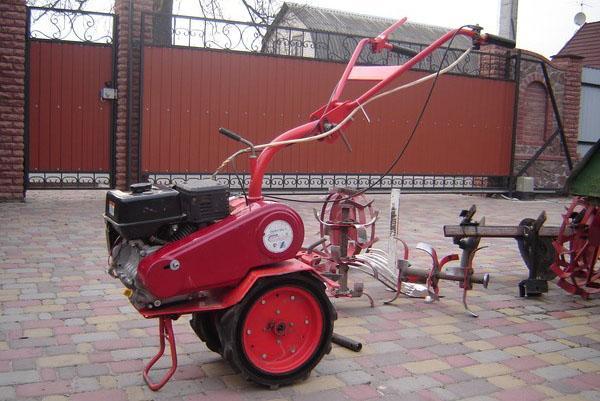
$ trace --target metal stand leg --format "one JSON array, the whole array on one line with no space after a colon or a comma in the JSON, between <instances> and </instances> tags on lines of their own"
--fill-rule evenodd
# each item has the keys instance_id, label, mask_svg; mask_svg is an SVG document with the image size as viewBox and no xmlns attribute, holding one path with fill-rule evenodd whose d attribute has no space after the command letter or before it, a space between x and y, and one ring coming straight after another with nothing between
<instances>
[{"instance_id":1,"label":"metal stand leg","mask_svg":"<svg viewBox=\"0 0 600 401\"><path fill-rule=\"evenodd\" d=\"M159 328L160 348L158 352L146 366L144 369L143 374L144 379L151 390L156 391L162 388L175 373L177 366L177 358L175 340L172 325L172 319L169 317L159 317ZM149 376L149 371L163 355L166 347L165 339L168 339L172 361L172 365L168 372L163 377L159 383L153 383Z\"/></svg>"}]
</instances>

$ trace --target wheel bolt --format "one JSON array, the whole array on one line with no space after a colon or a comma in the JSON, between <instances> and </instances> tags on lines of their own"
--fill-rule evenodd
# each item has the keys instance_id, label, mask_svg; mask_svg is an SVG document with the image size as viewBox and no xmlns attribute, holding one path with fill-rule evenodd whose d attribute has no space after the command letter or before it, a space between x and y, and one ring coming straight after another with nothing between
<instances>
[{"instance_id":1,"label":"wheel bolt","mask_svg":"<svg viewBox=\"0 0 600 401\"><path fill-rule=\"evenodd\" d=\"M250 329L247 330L247 335L251 335L251 333L252 333Z\"/></svg>"},{"instance_id":2,"label":"wheel bolt","mask_svg":"<svg viewBox=\"0 0 600 401\"><path fill-rule=\"evenodd\" d=\"M276 310L276 314L280 314L280 310L278 310L280 309Z\"/></svg>"},{"instance_id":3,"label":"wheel bolt","mask_svg":"<svg viewBox=\"0 0 600 401\"><path fill-rule=\"evenodd\" d=\"M267 358L267 354L262 354L262 359L266 359Z\"/></svg>"},{"instance_id":4,"label":"wheel bolt","mask_svg":"<svg viewBox=\"0 0 600 401\"><path fill-rule=\"evenodd\" d=\"M261 304L264 304L262 305L266 304L266 302L263 298L263 300L261 300Z\"/></svg>"},{"instance_id":5,"label":"wheel bolt","mask_svg":"<svg viewBox=\"0 0 600 401\"><path fill-rule=\"evenodd\" d=\"M309 324L309 320L305 320L305 324L309 325L307 324Z\"/></svg>"},{"instance_id":6,"label":"wheel bolt","mask_svg":"<svg viewBox=\"0 0 600 401\"><path fill-rule=\"evenodd\" d=\"M293 302L295 300L295 296L292 295L290 298Z\"/></svg>"}]
</instances>

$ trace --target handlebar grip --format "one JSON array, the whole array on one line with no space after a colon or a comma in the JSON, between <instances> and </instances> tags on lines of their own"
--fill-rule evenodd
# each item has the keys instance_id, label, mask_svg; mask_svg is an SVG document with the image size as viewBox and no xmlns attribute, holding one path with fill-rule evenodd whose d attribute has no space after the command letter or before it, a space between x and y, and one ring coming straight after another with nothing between
<instances>
[{"instance_id":1,"label":"handlebar grip","mask_svg":"<svg viewBox=\"0 0 600 401\"><path fill-rule=\"evenodd\" d=\"M397 54L404 55L409 57L413 57L419 53L419 51L406 47L390 43L391 47L391 48L388 50Z\"/></svg>"},{"instance_id":2,"label":"handlebar grip","mask_svg":"<svg viewBox=\"0 0 600 401\"><path fill-rule=\"evenodd\" d=\"M232 131L222 127L221 126L218 130L221 134L231 139L236 141L241 142L242 139L241 136Z\"/></svg>"},{"instance_id":3,"label":"handlebar grip","mask_svg":"<svg viewBox=\"0 0 600 401\"><path fill-rule=\"evenodd\" d=\"M487 33L482 36L483 41L485 42L483 43L497 45L503 47L511 49L515 48L516 44L514 40L506 38L500 36Z\"/></svg>"}]
</instances>

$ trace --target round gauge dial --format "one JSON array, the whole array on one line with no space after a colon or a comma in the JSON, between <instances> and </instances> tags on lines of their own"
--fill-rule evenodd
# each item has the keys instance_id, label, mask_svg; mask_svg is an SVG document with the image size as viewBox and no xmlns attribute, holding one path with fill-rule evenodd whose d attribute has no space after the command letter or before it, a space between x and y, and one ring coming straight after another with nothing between
<instances>
[{"instance_id":1,"label":"round gauge dial","mask_svg":"<svg viewBox=\"0 0 600 401\"><path fill-rule=\"evenodd\" d=\"M294 237L293 229L289 223L283 220L274 220L268 224L265 228L263 236L263 244L268 251L272 253L281 253L286 251L292 244Z\"/></svg>"}]
</instances>

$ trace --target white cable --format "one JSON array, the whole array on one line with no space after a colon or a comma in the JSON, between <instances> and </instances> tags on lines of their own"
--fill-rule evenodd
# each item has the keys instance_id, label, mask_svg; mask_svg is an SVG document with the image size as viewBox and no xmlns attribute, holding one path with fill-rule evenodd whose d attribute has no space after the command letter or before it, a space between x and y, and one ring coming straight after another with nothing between
<instances>
[{"instance_id":1,"label":"white cable","mask_svg":"<svg viewBox=\"0 0 600 401\"><path fill-rule=\"evenodd\" d=\"M383 97L425 82L434 78L439 75L443 75L453 69L457 65L473 50L470 48L464 52L452 63L438 72L426 76L398 87L392 89L374 96L361 104L351 112L338 124L331 129L320 134L308 137L281 141L267 143L254 146L254 150L262 150L270 147L294 144L314 141L319 140L331 135L339 130L359 111L371 102ZM251 148L248 147L237 151L226 159L222 163L213 174L214 178L223 168L239 155L245 153L250 152Z\"/></svg>"}]
</instances>

